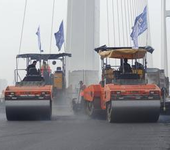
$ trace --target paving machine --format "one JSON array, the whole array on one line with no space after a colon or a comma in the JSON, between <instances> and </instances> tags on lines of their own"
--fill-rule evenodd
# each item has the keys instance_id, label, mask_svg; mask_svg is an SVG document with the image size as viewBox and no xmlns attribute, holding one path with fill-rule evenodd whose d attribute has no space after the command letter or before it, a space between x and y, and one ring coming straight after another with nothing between
<instances>
[{"instance_id":1,"label":"paving machine","mask_svg":"<svg viewBox=\"0 0 170 150\"><path fill-rule=\"evenodd\" d=\"M169 77L166 77L163 69L153 68L147 68L147 75L148 83L153 83L157 85L161 90L162 97L161 106L161 114L165 115L169 115L170 113L170 104L169 89Z\"/></svg>"},{"instance_id":2,"label":"paving machine","mask_svg":"<svg viewBox=\"0 0 170 150\"><path fill-rule=\"evenodd\" d=\"M15 85L13 86L8 86L5 91L5 95L6 113L7 120L29 119L50 119L52 114L52 104L53 96L55 96L58 91L61 91L65 89L65 58L66 56L71 57L71 54L66 53L54 54L38 54L32 53L30 54L20 54L16 56L16 68L14 72L15 78ZM39 66L35 66L40 69L32 68L31 69L30 73L28 73L28 70L19 68L19 58L20 60L20 64L23 59L26 63L25 69L33 60L37 62L38 62ZM53 73L52 70L48 64L51 60L52 61L52 65L56 65L59 60L60 67L54 67L57 68ZM23 78L21 77L24 76Z\"/></svg>"},{"instance_id":3,"label":"paving machine","mask_svg":"<svg viewBox=\"0 0 170 150\"><path fill-rule=\"evenodd\" d=\"M146 68L147 68L146 55L147 52L153 52L153 49L150 47L141 47L138 49L133 49L129 47L109 47L103 46L95 49L95 51L100 55L102 63L102 81L98 84L93 84L85 88L82 92L82 96L81 103L83 106L85 111L89 116L93 117L100 114L105 113L107 117L108 122L157 122L160 113L161 91L159 87L155 84L148 84L146 78L145 80ZM124 62L125 59L130 61L132 66L129 71Z\"/></svg>"}]
</instances>

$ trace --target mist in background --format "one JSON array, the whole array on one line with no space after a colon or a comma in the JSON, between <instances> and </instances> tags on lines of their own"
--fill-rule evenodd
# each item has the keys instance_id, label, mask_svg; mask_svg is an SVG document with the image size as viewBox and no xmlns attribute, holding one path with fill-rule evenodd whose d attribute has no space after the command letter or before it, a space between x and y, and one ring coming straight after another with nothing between
<instances>
[{"instance_id":1,"label":"mist in background","mask_svg":"<svg viewBox=\"0 0 170 150\"><path fill-rule=\"evenodd\" d=\"M14 77L15 61L16 56L19 52L19 48L21 33L24 12L25 0L17 0L13 1L9 0L0 0L0 16L1 20L0 29L0 42L1 40L0 49L0 79L4 79L8 81L8 84L14 84ZM53 4L53 0L28 0L27 4L27 8L22 41L21 49L20 53L39 52L36 33L38 26L40 26L41 34L42 49L43 49L45 53L49 53L50 49L50 40L52 36L52 44L51 53L58 53L58 49L55 45L54 35L51 34L52 12ZM148 0L149 15L152 47L156 48L153 54L153 63L155 68L161 68L161 0ZM67 21L67 0L55 0L55 10L53 24L53 33L57 31L62 20L64 21L64 28L65 36L67 31L66 27ZM101 45L107 42L107 36L105 32L101 32L100 37L101 35L100 43ZM170 30L170 19L167 19L167 34ZM106 16L104 14L100 17L101 21L101 27ZM170 4L169 0L167 0L167 8L170 9ZM61 52L65 51L63 45ZM168 34L168 42L170 39L170 35ZM104 3L102 0L100 4ZM103 9L107 9L104 6ZM168 44L168 50L170 47Z\"/></svg>"}]
</instances>

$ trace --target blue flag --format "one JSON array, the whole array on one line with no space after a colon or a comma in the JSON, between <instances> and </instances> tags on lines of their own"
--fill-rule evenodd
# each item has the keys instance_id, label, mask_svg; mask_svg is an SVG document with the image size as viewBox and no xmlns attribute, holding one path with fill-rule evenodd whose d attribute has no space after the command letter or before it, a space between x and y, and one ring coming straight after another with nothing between
<instances>
[{"instance_id":1,"label":"blue flag","mask_svg":"<svg viewBox=\"0 0 170 150\"><path fill-rule=\"evenodd\" d=\"M64 32L63 21L62 21L59 28L59 31L55 33L54 34L56 41L56 45L58 48L60 52L62 45L64 42Z\"/></svg>"},{"instance_id":2,"label":"blue flag","mask_svg":"<svg viewBox=\"0 0 170 150\"><path fill-rule=\"evenodd\" d=\"M134 47L137 48L138 48L138 36L144 32L147 28L147 6L146 6L143 11L140 15L136 17L134 25L132 28L132 32L131 35L130 35L134 43Z\"/></svg>"},{"instance_id":3,"label":"blue flag","mask_svg":"<svg viewBox=\"0 0 170 150\"><path fill-rule=\"evenodd\" d=\"M43 52L43 50L41 50L41 44L40 31L40 25L37 30L36 34L38 37L38 45L40 52Z\"/></svg>"}]
</instances>

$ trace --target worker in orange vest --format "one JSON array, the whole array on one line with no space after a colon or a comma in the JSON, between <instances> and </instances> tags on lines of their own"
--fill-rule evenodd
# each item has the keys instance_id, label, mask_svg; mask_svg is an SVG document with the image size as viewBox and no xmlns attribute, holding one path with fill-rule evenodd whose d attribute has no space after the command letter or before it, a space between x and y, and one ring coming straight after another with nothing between
<instances>
[{"instance_id":1,"label":"worker in orange vest","mask_svg":"<svg viewBox=\"0 0 170 150\"><path fill-rule=\"evenodd\" d=\"M43 65L41 67L41 73L47 83L49 82L49 77L51 73L51 70L49 65L44 61L43 60Z\"/></svg>"},{"instance_id":2,"label":"worker in orange vest","mask_svg":"<svg viewBox=\"0 0 170 150\"><path fill-rule=\"evenodd\" d=\"M41 67L41 72L43 76L44 71L47 71L50 75L51 71L50 66L44 61L43 60L43 65Z\"/></svg>"}]
</instances>

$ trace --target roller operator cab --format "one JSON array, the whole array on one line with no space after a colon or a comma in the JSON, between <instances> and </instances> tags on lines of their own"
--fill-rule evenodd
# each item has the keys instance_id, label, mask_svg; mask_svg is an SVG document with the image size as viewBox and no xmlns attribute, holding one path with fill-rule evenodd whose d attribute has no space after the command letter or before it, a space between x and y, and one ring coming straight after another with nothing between
<instances>
[{"instance_id":1,"label":"roller operator cab","mask_svg":"<svg viewBox=\"0 0 170 150\"><path fill-rule=\"evenodd\" d=\"M6 113L7 120L32 119L50 119L52 114L52 105L53 97L58 93L65 89L65 60L66 56L71 57L71 54L66 53L54 54L36 54L30 53L32 54L23 54L17 55L16 60L16 68L14 72L15 78L15 86L8 86L5 91L5 95ZM22 65L25 64L21 61L25 61L26 65Z\"/></svg>"},{"instance_id":2,"label":"roller operator cab","mask_svg":"<svg viewBox=\"0 0 170 150\"><path fill-rule=\"evenodd\" d=\"M102 79L100 83L95 85L91 85L84 89L83 92L82 100L84 103L85 112L92 117L99 115L103 113L107 115L108 122L157 122L159 115L160 111L161 91L159 87L155 84L148 84L147 80L145 77L147 72L146 71L146 52L153 52L153 49L150 47L142 47L138 49L133 49L129 47L110 47L103 46L95 49L95 51L100 55L102 64Z\"/></svg>"}]
</instances>

